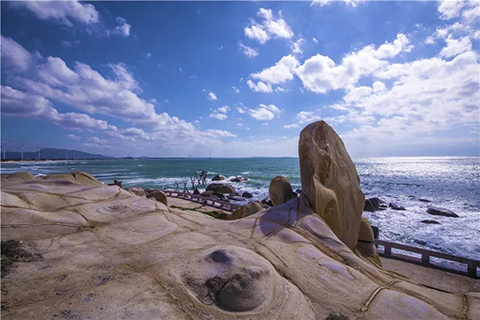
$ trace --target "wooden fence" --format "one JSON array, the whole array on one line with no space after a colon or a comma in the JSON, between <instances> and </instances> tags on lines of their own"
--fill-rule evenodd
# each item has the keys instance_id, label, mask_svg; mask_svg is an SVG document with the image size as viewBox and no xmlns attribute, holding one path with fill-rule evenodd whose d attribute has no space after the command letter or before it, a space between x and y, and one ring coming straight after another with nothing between
<instances>
[{"instance_id":1,"label":"wooden fence","mask_svg":"<svg viewBox=\"0 0 480 320\"><path fill-rule=\"evenodd\" d=\"M480 266L480 261L478 260L455 256L448 254L415 247L376 239L374 244L378 247L383 246L384 250L379 252L380 255L387 258L391 258L413 263L428 267L440 269L475 278L479 278L477 270ZM451 261L463 264L467 266L467 272L462 271L446 266L440 266L431 262L430 258L432 257L439 258L444 260ZM392 252L392 249L397 249L418 254L420 254L422 258L413 257L396 252Z\"/></svg>"},{"instance_id":2,"label":"wooden fence","mask_svg":"<svg viewBox=\"0 0 480 320\"><path fill-rule=\"evenodd\" d=\"M173 197L191 201L199 203L199 204L211 206L223 210L232 212L242 205L228 203L230 202L215 199L195 194L182 192L164 190L163 192L169 197Z\"/></svg>"}]
</instances>

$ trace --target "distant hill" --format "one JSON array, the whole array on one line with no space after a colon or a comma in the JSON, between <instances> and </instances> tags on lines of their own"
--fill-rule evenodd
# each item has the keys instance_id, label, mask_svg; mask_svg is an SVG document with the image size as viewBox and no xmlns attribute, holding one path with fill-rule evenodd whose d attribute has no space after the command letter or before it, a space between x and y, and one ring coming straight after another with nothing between
<instances>
[{"instance_id":1,"label":"distant hill","mask_svg":"<svg viewBox=\"0 0 480 320\"><path fill-rule=\"evenodd\" d=\"M40 160L65 160L68 152L68 159L70 160L77 159L75 160L88 159L113 159L114 157L98 154L93 154L76 150L61 149L51 148L44 148L40 150ZM23 160L38 160L38 151L36 152L23 152ZM6 152L5 154L6 160L14 160L21 159L21 152ZM3 152L2 154L2 161L3 159Z\"/></svg>"}]
</instances>

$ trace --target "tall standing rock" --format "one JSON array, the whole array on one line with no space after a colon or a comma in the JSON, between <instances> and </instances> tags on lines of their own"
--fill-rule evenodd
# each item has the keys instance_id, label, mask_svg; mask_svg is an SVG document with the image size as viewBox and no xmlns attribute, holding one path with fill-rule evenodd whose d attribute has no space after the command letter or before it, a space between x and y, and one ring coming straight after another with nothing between
<instances>
[{"instance_id":1,"label":"tall standing rock","mask_svg":"<svg viewBox=\"0 0 480 320\"><path fill-rule=\"evenodd\" d=\"M340 240L353 250L357 244L361 219L365 198L360 188L360 180L353 162L348 154L342 141L333 129L324 120L310 124L301 131L299 143L299 153L302 193L306 195L315 213L321 216Z\"/></svg>"}]
</instances>

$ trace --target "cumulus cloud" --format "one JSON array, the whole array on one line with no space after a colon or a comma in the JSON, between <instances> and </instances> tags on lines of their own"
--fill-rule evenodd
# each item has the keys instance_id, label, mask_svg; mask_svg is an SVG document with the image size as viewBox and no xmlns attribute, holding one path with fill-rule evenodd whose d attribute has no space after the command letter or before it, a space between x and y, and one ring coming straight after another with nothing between
<instances>
[{"instance_id":1,"label":"cumulus cloud","mask_svg":"<svg viewBox=\"0 0 480 320\"><path fill-rule=\"evenodd\" d=\"M321 120L321 117L317 114L316 114L312 111L301 111L296 114L296 118L297 122L292 124L284 125L284 128L288 129L293 128L298 128L303 125L316 121Z\"/></svg>"},{"instance_id":2,"label":"cumulus cloud","mask_svg":"<svg viewBox=\"0 0 480 320\"><path fill-rule=\"evenodd\" d=\"M32 54L12 39L2 38L2 67L4 63L5 80L1 94L2 116L28 117L44 120L71 130L101 132L107 140L110 146L128 146L135 149L150 145L154 141L163 147L178 151L178 154L185 154L189 148L204 147L219 142L223 139L235 136L227 131L217 131L213 129L202 131L198 130L190 123L165 113L156 113L153 99L144 99L139 96L142 91L135 77L126 65L121 63L107 65L114 77L107 78L88 65L77 61L71 67L58 57L43 57L38 53ZM125 122L132 123L134 127L127 129L119 129L103 120L91 117L93 114L104 115L121 119ZM67 112L63 113L56 109L55 103L77 109L86 113ZM225 106L218 109L225 112L229 109Z\"/></svg>"},{"instance_id":3,"label":"cumulus cloud","mask_svg":"<svg viewBox=\"0 0 480 320\"><path fill-rule=\"evenodd\" d=\"M302 65L295 69L295 72L302 82L305 88L316 93L325 93L331 90L336 90L349 87L354 84L363 76L370 75L389 64L386 59L393 57L404 51L409 51L413 48L409 43L409 39L404 35L400 33L392 43L387 42L383 44L376 49L374 45L367 46L358 51L348 54L342 59L342 63L338 65L329 57L318 54L306 60Z\"/></svg>"},{"instance_id":4,"label":"cumulus cloud","mask_svg":"<svg viewBox=\"0 0 480 320\"><path fill-rule=\"evenodd\" d=\"M218 100L217 96L212 92L209 92L208 95L208 99L211 100Z\"/></svg>"},{"instance_id":5,"label":"cumulus cloud","mask_svg":"<svg viewBox=\"0 0 480 320\"><path fill-rule=\"evenodd\" d=\"M275 105L271 104L270 105L260 104L258 109L248 109L249 114L255 119L260 121L264 121L271 120L275 118L275 116L279 116L279 115L281 111Z\"/></svg>"},{"instance_id":6,"label":"cumulus cloud","mask_svg":"<svg viewBox=\"0 0 480 320\"><path fill-rule=\"evenodd\" d=\"M296 55L300 56L303 54L303 50L302 46L306 43L306 40L302 38L297 39L299 40L293 42L290 44L290 48L293 54Z\"/></svg>"},{"instance_id":7,"label":"cumulus cloud","mask_svg":"<svg viewBox=\"0 0 480 320\"><path fill-rule=\"evenodd\" d=\"M130 35L130 33L131 25L126 22L126 19L117 16L116 21L118 25L110 32L115 35L120 35L126 37Z\"/></svg>"},{"instance_id":8,"label":"cumulus cloud","mask_svg":"<svg viewBox=\"0 0 480 320\"><path fill-rule=\"evenodd\" d=\"M62 1L43 1L15 1L9 2L9 5L19 9L29 11L39 19L53 22L68 27L81 26L85 27L88 32L96 31L103 35L116 35L129 36L131 27L123 17L116 17L117 26L113 30L109 30L101 23L100 14L95 8L93 4L84 3L76 0ZM72 44L68 42L65 42L66 47Z\"/></svg>"},{"instance_id":9,"label":"cumulus cloud","mask_svg":"<svg viewBox=\"0 0 480 320\"><path fill-rule=\"evenodd\" d=\"M233 86L232 87L233 91L236 93L240 93L240 91L237 87Z\"/></svg>"},{"instance_id":10,"label":"cumulus cloud","mask_svg":"<svg viewBox=\"0 0 480 320\"><path fill-rule=\"evenodd\" d=\"M269 93L273 92L272 88L270 84L267 84L261 81L258 81L258 83L256 85L253 81L249 80L248 79L247 84L252 91L256 92Z\"/></svg>"},{"instance_id":11,"label":"cumulus cloud","mask_svg":"<svg viewBox=\"0 0 480 320\"><path fill-rule=\"evenodd\" d=\"M255 79L258 79L264 82L271 84L276 84L283 83L287 81L292 80L294 76L294 70L300 65L297 59L291 55L289 55L281 58L274 66L264 69L260 72L251 74L250 76Z\"/></svg>"},{"instance_id":12,"label":"cumulus cloud","mask_svg":"<svg viewBox=\"0 0 480 320\"><path fill-rule=\"evenodd\" d=\"M256 57L258 55L258 51L257 50L247 46L240 42L238 44L243 54L250 58Z\"/></svg>"},{"instance_id":13,"label":"cumulus cloud","mask_svg":"<svg viewBox=\"0 0 480 320\"><path fill-rule=\"evenodd\" d=\"M438 5L438 10L440 14L440 18L445 20L449 20L458 16L464 4L464 0L441 0L439 6Z\"/></svg>"},{"instance_id":14,"label":"cumulus cloud","mask_svg":"<svg viewBox=\"0 0 480 320\"><path fill-rule=\"evenodd\" d=\"M272 38L279 39L288 39L293 38L294 34L290 27L282 17L281 11L279 11L279 18L276 18L273 13L272 10L268 9L260 8L256 15L262 20L259 24L252 19L251 25L244 28L244 33L247 38L252 39L257 41L261 44L263 44Z\"/></svg>"},{"instance_id":15,"label":"cumulus cloud","mask_svg":"<svg viewBox=\"0 0 480 320\"><path fill-rule=\"evenodd\" d=\"M444 47L439 54L442 57L447 57L445 58L453 57L464 52L468 51L472 49L472 44L469 38L465 37L459 39L455 39L451 37L450 37L446 39L447 46Z\"/></svg>"},{"instance_id":16,"label":"cumulus cloud","mask_svg":"<svg viewBox=\"0 0 480 320\"><path fill-rule=\"evenodd\" d=\"M73 26L73 21L84 24L91 24L99 22L99 13L92 4L81 3L75 0L71 1L17 1L9 3L12 6L19 8L25 9L31 12L41 20L52 20L60 24L65 25L70 27Z\"/></svg>"},{"instance_id":17,"label":"cumulus cloud","mask_svg":"<svg viewBox=\"0 0 480 320\"><path fill-rule=\"evenodd\" d=\"M442 144L442 139L432 140L436 132L465 128L479 128L480 107L479 103L480 99L478 71L478 54L472 51L468 51L458 55L450 61L435 57L401 64L393 64L386 71L373 75L393 84L388 88L383 82L377 81L373 83L372 87L362 86L348 90L343 99L343 103L337 104L335 108L344 111L343 120L350 122L355 129L346 132L341 136L351 141L366 140L387 141L392 145L406 145L428 139L430 143ZM382 148L390 146L382 145Z\"/></svg>"}]
</instances>

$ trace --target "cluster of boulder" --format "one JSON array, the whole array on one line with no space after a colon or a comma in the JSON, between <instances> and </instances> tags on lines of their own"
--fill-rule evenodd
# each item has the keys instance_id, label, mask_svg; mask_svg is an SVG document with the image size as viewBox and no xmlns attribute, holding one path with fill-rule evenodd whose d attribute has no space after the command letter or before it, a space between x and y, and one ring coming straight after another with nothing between
<instances>
[{"instance_id":1,"label":"cluster of boulder","mask_svg":"<svg viewBox=\"0 0 480 320\"><path fill-rule=\"evenodd\" d=\"M396 210L405 211L406 209L405 207L391 201L388 205L383 201L377 197L373 197L365 200L365 204L363 210L363 211L374 212L380 210L385 210L390 207L392 210ZM432 215L450 217L459 217L457 214L450 210L445 208L434 206L429 206L426 210L427 213ZM421 221L422 223L433 224L441 224L437 220L426 219ZM428 203L432 201L426 199L420 198L419 201Z\"/></svg>"},{"instance_id":2,"label":"cluster of boulder","mask_svg":"<svg viewBox=\"0 0 480 320\"><path fill-rule=\"evenodd\" d=\"M232 178L228 181L233 182L237 182L248 181L251 179L240 176L239 176ZM222 175L216 175L210 180L215 181L221 181L226 180L226 177Z\"/></svg>"}]
</instances>

